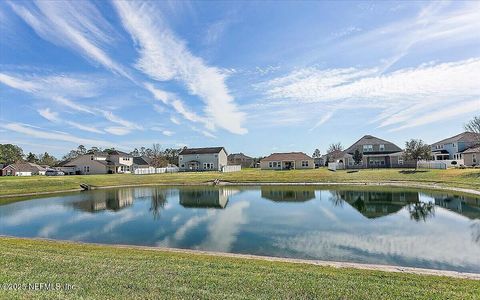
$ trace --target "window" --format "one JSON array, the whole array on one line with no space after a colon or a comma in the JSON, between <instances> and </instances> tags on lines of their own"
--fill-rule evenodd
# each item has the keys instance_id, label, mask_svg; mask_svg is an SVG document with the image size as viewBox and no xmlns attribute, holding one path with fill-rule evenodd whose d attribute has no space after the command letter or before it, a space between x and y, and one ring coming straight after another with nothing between
<instances>
[{"instance_id":1,"label":"window","mask_svg":"<svg viewBox=\"0 0 480 300\"><path fill-rule=\"evenodd\" d=\"M475 153L473 153L472 156L472 161L473 163L477 163L477 158Z\"/></svg>"},{"instance_id":2,"label":"window","mask_svg":"<svg viewBox=\"0 0 480 300\"><path fill-rule=\"evenodd\" d=\"M385 145L384 144L380 144L379 146L379 150L381 151L385 151Z\"/></svg>"},{"instance_id":3,"label":"window","mask_svg":"<svg viewBox=\"0 0 480 300\"><path fill-rule=\"evenodd\" d=\"M196 156L197 160L199 157L198 153Z\"/></svg>"},{"instance_id":4,"label":"window","mask_svg":"<svg viewBox=\"0 0 480 300\"><path fill-rule=\"evenodd\" d=\"M94 161L94 156L93 155L90 157L92 161L93 159Z\"/></svg>"},{"instance_id":5,"label":"window","mask_svg":"<svg viewBox=\"0 0 480 300\"><path fill-rule=\"evenodd\" d=\"M183 160L183 156L179 156L179 160L182 161Z\"/></svg>"},{"instance_id":6,"label":"window","mask_svg":"<svg viewBox=\"0 0 480 300\"><path fill-rule=\"evenodd\" d=\"M363 152L368 152L373 151L373 145L363 145Z\"/></svg>"},{"instance_id":7,"label":"window","mask_svg":"<svg viewBox=\"0 0 480 300\"><path fill-rule=\"evenodd\" d=\"M309 163L308 161L302 161L302 167L308 167Z\"/></svg>"},{"instance_id":8,"label":"window","mask_svg":"<svg viewBox=\"0 0 480 300\"><path fill-rule=\"evenodd\" d=\"M203 166L204 169L207 170L212 169L214 168L214 164L212 163L204 163Z\"/></svg>"},{"instance_id":9,"label":"window","mask_svg":"<svg viewBox=\"0 0 480 300\"><path fill-rule=\"evenodd\" d=\"M399 157L398 159L398 163L399 165L403 165L404 163L404 161L402 157Z\"/></svg>"},{"instance_id":10,"label":"window","mask_svg":"<svg viewBox=\"0 0 480 300\"><path fill-rule=\"evenodd\" d=\"M269 162L269 168L272 168L273 166L273 162Z\"/></svg>"},{"instance_id":11,"label":"window","mask_svg":"<svg viewBox=\"0 0 480 300\"><path fill-rule=\"evenodd\" d=\"M186 166L183 164L181 164L181 168L184 168Z\"/></svg>"}]
</instances>

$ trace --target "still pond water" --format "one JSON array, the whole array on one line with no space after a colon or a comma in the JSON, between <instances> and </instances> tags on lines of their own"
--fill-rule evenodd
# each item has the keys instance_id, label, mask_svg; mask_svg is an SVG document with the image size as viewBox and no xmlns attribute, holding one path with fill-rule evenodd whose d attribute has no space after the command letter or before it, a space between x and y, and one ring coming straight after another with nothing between
<instances>
[{"instance_id":1,"label":"still pond water","mask_svg":"<svg viewBox=\"0 0 480 300\"><path fill-rule=\"evenodd\" d=\"M195 249L285 257L396 265L462 271L480 273L480 198L460 196L451 193L396 189L331 188L306 186L216 187L146 187L99 190L11 202L0 202L0 234L23 237L38 237L89 242L156 246Z\"/></svg>"}]
</instances>

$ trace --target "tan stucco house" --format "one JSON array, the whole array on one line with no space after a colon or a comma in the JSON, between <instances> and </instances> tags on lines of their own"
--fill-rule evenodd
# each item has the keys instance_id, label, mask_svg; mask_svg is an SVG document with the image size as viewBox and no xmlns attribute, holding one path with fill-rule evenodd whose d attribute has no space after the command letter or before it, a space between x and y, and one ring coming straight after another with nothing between
<instances>
[{"instance_id":1,"label":"tan stucco house","mask_svg":"<svg viewBox=\"0 0 480 300\"><path fill-rule=\"evenodd\" d=\"M404 156L403 150L393 143L370 135L365 135L347 149L343 151L343 160L338 162L344 163L345 168L388 168L415 167L416 162L412 161L405 161L403 156ZM352 157L357 149L363 156L362 161L357 165Z\"/></svg>"},{"instance_id":2,"label":"tan stucco house","mask_svg":"<svg viewBox=\"0 0 480 300\"><path fill-rule=\"evenodd\" d=\"M479 166L480 164L480 146L474 146L476 147L472 147L465 150L461 153L464 161L464 165L467 166Z\"/></svg>"},{"instance_id":3,"label":"tan stucco house","mask_svg":"<svg viewBox=\"0 0 480 300\"><path fill-rule=\"evenodd\" d=\"M314 159L306 154L302 152L290 152L288 153L274 153L264 158L260 162L260 168L263 170L279 170L302 169L315 169Z\"/></svg>"},{"instance_id":4,"label":"tan stucco house","mask_svg":"<svg viewBox=\"0 0 480 300\"><path fill-rule=\"evenodd\" d=\"M115 150L109 153L103 152L96 152L79 156L70 160L62 162L55 169L62 171L67 175L74 175L106 174L131 173L133 162L133 155L121 151Z\"/></svg>"},{"instance_id":5,"label":"tan stucco house","mask_svg":"<svg viewBox=\"0 0 480 300\"><path fill-rule=\"evenodd\" d=\"M180 151L179 156L178 166L180 171L221 171L224 166L227 166L228 162L227 156L228 155L224 147L209 147L207 148L185 148Z\"/></svg>"}]
</instances>

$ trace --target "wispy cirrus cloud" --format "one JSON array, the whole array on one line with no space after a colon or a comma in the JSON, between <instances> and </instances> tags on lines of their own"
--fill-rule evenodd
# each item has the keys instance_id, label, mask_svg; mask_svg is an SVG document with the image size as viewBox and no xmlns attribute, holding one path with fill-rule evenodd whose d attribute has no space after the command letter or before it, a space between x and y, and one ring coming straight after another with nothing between
<instances>
[{"instance_id":1,"label":"wispy cirrus cloud","mask_svg":"<svg viewBox=\"0 0 480 300\"><path fill-rule=\"evenodd\" d=\"M179 99L177 95L174 94L155 87L150 83L145 83L145 88L153 95L155 99L160 101L164 104L172 108L179 114L184 118L189 121L197 123L201 123L211 130L214 126L209 120L197 114L187 107L184 102Z\"/></svg>"},{"instance_id":2,"label":"wispy cirrus cloud","mask_svg":"<svg viewBox=\"0 0 480 300\"><path fill-rule=\"evenodd\" d=\"M322 103L338 110L369 107L378 109L382 114L375 120L381 128L396 125L400 128L411 128L480 109L475 103L480 95L480 89L477 78L480 78L480 57L454 62L421 65L415 68L407 68L388 73L379 73L377 68L363 69L354 68L336 69L326 69L308 68L295 71L288 75L272 79L257 86L261 89L270 101L300 105L306 105L314 103ZM458 106L467 105L471 110L457 110L455 115L432 109L432 107L440 107L454 103ZM411 121L424 114L430 116L422 121ZM324 123L324 119L320 119L319 123Z\"/></svg>"},{"instance_id":3,"label":"wispy cirrus cloud","mask_svg":"<svg viewBox=\"0 0 480 300\"><path fill-rule=\"evenodd\" d=\"M209 66L200 58L195 56L188 50L183 41L176 37L162 21L159 17L159 13L152 14L151 3L115 1L114 5L124 26L137 44L140 56L135 67L155 80L164 81L176 80L182 82L187 88L190 94L198 96L205 104L204 112L207 118L211 119L214 125L237 134L243 134L247 132L243 125L245 116L238 108L226 84L226 75L218 68ZM177 108L180 108L180 103L176 102Z\"/></svg>"},{"instance_id":4,"label":"wispy cirrus cloud","mask_svg":"<svg viewBox=\"0 0 480 300\"><path fill-rule=\"evenodd\" d=\"M80 144L92 146L115 147L112 143L101 140L89 139L79 137L65 133L61 132L51 131L45 131L38 127L20 123L8 123L0 126L8 130L30 136L30 137L42 139L68 142L76 144Z\"/></svg>"},{"instance_id":5,"label":"wispy cirrus cloud","mask_svg":"<svg viewBox=\"0 0 480 300\"><path fill-rule=\"evenodd\" d=\"M42 38L54 44L67 47L89 59L104 66L108 69L116 73L131 79L131 77L125 69L111 58L101 47L109 44L113 41L112 37L115 31L93 3L85 1L75 3L68 1L35 1L30 3L24 2L8 2L13 11L20 17Z\"/></svg>"},{"instance_id":6,"label":"wispy cirrus cloud","mask_svg":"<svg viewBox=\"0 0 480 300\"><path fill-rule=\"evenodd\" d=\"M72 127L85 131L95 133L103 134L104 132L100 130L93 126L83 124L79 123L69 120L65 120L60 117L58 113L53 111L49 108L46 108L42 109L38 109L37 112L44 118L54 123L62 123L70 125Z\"/></svg>"}]
</instances>

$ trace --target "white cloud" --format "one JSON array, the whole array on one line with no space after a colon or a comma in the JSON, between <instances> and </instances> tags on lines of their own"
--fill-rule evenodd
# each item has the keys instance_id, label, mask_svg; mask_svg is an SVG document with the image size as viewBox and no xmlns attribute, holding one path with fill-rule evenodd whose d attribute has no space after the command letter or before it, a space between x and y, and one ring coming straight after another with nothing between
<instances>
[{"instance_id":1,"label":"white cloud","mask_svg":"<svg viewBox=\"0 0 480 300\"><path fill-rule=\"evenodd\" d=\"M144 128L143 127L137 124L130 121L124 119L116 115L109 111L102 111L102 113L106 119L114 123L118 124L122 126L122 128L118 127L111 127L105 130L111 133L116 134L123 135L119 133L121 133L125 134L135 129L136 130L141 130Z\"/></svg>"},{"instance_id":2,"label":"white cloud","mask_svg":"<svg viewBox=\"0 0 480 300\"><path fill-rule=\"evenodd\" d=\"M46 109L41 109L37 110L40 115L46 119L52 122L57 122L60 120L58 114L59 113L53 112L49 109L51 108L44 108Z\"/></svg>"},{"instance_id":3,"label":"white cloud","mask_svg":"<svg viewBox=\"0 0 480 300\"><path fill-rule=\"evenodd\" d=\"M167 130L161 127L156 126L152 127L149 129L160 132L164 135L166 136L170 136L174 135L174 132L169 130Z\"/></svg>"},{"instance_id":4,"label":"white cloud","mask_svg":"<svg viewBox=\"0 0 480 300\"><path fill-rule=\"evenodd\" d=\"M216 126L238 134L243 134L247 132L243 125L245 115L239 111L225 83L225 75L218 68L207 66L201 58L196 57L188 51L183 41L174 36L158 17L158 13L152 15L151 8L146 3L119 1L115 1L114 4L124 26L138 45L140 56L136 66L140 70L154 79L159 81L178 80L184 83L191 94L199 96L206 105L204 109L206 115Z\"/></svg>"},{"instance_id":5,"label":"white cloud","mask_svg":"<svg viewBox=\"0 0 480 300\"><path fill-rule=\"evenodd\" d=\"M304 106L310 103L322 103L338 110L365 108L375 108L381 112L381 116L376 119L381 127L402 124L412 124L407 127L414 127L478 110L478 106L473 105L480 95L480 86L477 81L480 76L480 58L476 58L454 62L423 65L416 68L408 68L385 74L379 74L377 68L361 69L352 68L340 69L325 69L310 68L295 71L290 74L261 83L257 87L264 90L265 95L271 100L278 100L282 103L294 106ZM470 111L466 109L455 109L457 113L446 113L433 108L454 104L458 107L471 107ZM422 121L411 122L427 112L429 116Z\"/></svg>"},{"instance_id":6,"label":"white cloud","mask_svg":"<svg viewBox=\"0 0 480 300\"><path fill-rule=\"evenodd\" d=\"M67 124L78 129L89 132L95 133L104 134L104 132L100 130L95 127L71 121L65 121Z\"/></svg>"},{"instance_id":7,"label":"white cloud","mask_svg":"<svg viewBox=\"0 0 480 300\"><path fill-rule=\"evenodd\" d=\"M131 131L131 129L124 127L111 126L104 129L107 132L116 135L125 135L130 133Z\"/></svg>"},{"instance_id":8,"label":"white cloud","mask_svg":"<svg viewBox=\"0 0 480 300\"><path fill-rule=\"evenodd\" d=\"M75 3L67 1L36 1L31 4L16 2L9 2L10 5L14 12L26 22L40 37L57 45L65 46L98 63L116 73L124 76L130 78L124 68L109 57L105 51L99 46L112 43L113 30L109 24L102 16L94 4L84 1Z\"/></svg>"},{"instance_id":9,"label":"white cloud","mask_svg":"<svg viewBox=\"0 0 480 300\"><path fill-rule=\"evenodd\" d=\"M180 125L181 124L180 121L173 116L171 116L170 119L171 122L177 125Z\"/></svg>"},{"instance_id":10,"label":"white cloud","mask_svg":"<svg viewBox=\"0 0 480 300\"><path fill-rule=\"evenodd\" d=\"M193 122L199 122L204 124L208 128L212 129L213 125L205 118L198 115L194 112L188 108L186 106L175 94L156 88L150 83L145 83L145 88L151 92L155 99L160 100L162 103L171 107L178 113L182 116L187 120Z\"/></svg>"},{"instance_id":11,"label":"white cloud","mask_svg":"<svg viewBox=\"0 0 480 300\"><path fill-rule=\"evenodd\" d=\"M0 126L6 129L11 131L27 135L32 137L41 139L62 141L69 142L76 144L80 144L93 146L94 145L96 146L113 147L114 145L108 142L100 140L87 139L64 133L44 131L37 127L32 126L27 124L13 123L9 123Z\"/></svg>"}]
</instances>

